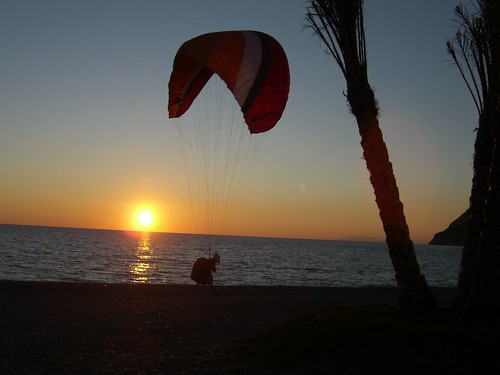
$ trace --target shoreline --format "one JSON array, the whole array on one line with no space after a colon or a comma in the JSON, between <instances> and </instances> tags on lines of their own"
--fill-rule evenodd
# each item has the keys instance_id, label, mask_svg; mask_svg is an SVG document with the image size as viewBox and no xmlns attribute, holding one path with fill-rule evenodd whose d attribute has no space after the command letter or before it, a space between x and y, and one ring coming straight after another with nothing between
<instances>
[{"instance_id":1,"label":"shoreline","mask_svg":"<svg viewBox=\"0 0 500 375\"><path fill-rule=\"evenodd\" d=\"M295 295L299 298L311 293L310 300L314 301L321 296L331 298L330 304L347 303L356 303L363 304L367 303L392 304L397 304L397 287L393 286L326 287L322 286L297 286L275 285L266 286L254 285L247 286L241 285L234 286L228 285L215 285L216 289L223 292L228 291L232 299L236 293L243 298L261 291L263 297ZM209 295L208 288L191 284L159 284L137 283L114 283L59 281L28 281L6 280L0 279L0 296L18 291L28 292L61 292L97 292L101 293L112 292L122 293L126 291L131 292L148 291L148 295L155 295L159 296L177 298L180 291L185 292L187 298L192 298L194 294ZM456 287L429 287L434 294L438 305L443 306L452 304L456 291ZM207 293L199 293L205 289Z\"/></svg>"},{"instance_id":2,"label":"shoreline","mask_svg":"<svg viewBox=\"0 0 500 375\"><path fill-rule=\"evenodd\" d=\"M232 343L247 339L302 315L321 312L339 305L366 304L397 305L397 289L393 287L331 287L251 286L217 286L220 296L211 295L208 288L193 285L124 284L6 281L0 280L1 313L0 318L0 373L92 373L96 372L145 373L198 373L193 370L201 362ZM431 288L440 307L448 307L452 302L457 288Z\"/></svg>"}]
</instances>

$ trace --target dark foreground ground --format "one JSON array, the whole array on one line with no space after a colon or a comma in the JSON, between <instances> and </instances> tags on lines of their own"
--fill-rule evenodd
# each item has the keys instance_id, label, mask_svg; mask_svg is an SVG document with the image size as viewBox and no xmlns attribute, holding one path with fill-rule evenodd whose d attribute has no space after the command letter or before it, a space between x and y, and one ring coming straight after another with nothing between
<instances>
[{"instance_id":1,"label":"dark foreground ground","mask_svg":"<svg viewBox=\"0 0 500 375\"><path fill-rule=\"evenodd\" d=\"M312 288L290 287L220 287L221 296L213 297L206 288L193 286L81 284L71 283L32 283L0 281L0 374L93 374L98 373L129 374L347 374L500 373L499 346L500 328L497 320L465 321L448 310L456 291L452 288L433 288L441 308L435 317L423 319L406 319L399 316L395 288Z\"/></svg>"}]
</instances>

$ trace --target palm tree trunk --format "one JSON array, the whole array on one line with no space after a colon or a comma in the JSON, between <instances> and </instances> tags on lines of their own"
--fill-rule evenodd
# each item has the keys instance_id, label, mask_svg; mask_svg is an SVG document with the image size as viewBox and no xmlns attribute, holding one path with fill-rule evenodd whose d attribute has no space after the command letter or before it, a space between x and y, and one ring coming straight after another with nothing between
<instances>
[{"instance_id":1,"label":"palm tree trunk","mask_svg":"<svg viewBox=\"0 0 500 375\"><path fill-rule=\"evenodd\" d=\"M485 205L488 189L493 147L493 140L492 135L489 130L489 125L483 116L480 117L474 148L475 149L473 165L474 175L473 174L471 193L469 201L469 215L467 220L464 245L462 253L457 291L457 296L454 303L455 307L460 309L464 308L471 296L476 266L477 255L479 251L482 230L484 221Z\"/></svg>"},{"instance_id":2,"label":"palm tree trunk","mask_svg":"<svg viewBox=\"0 0 500 375\"><path fill-rule=\"evenodd\" d=\"M310 24L335 59L341 69L347 84L347 99L352 113L356 118L361 138L361 144L382 221L399 291L400 307L408 314L432 311L436 309L434 298L428 287L425 277L421 274L410 236L392 167L378 122L378 109L373 89L369 86L366 56L366 46L364 29L363 0L311 0L311 7L307 15Z\"/></svg>"},{"instance_id":3,"label":"palm tree trunk","mask_svg":"<svg viewBox=\"0 0 500 375\"><path fill-rule=\"evenodd\" d=\"M449 52L452 56L473 98L479 113L479 124L474 149L474 173L470 198L470 211L467 223L458 284L458 293L455 302L455 307L469 311L476 310L500 310L500 232L500 191L500 154L499 136L500 96L500 2L496 0L478 0L475 10L472 14L461 6L457 7L455 13L458 17L458 22L463 30L457 32L455 39L447 43Z\"/></svg>"},{"instance_id":4,"label":"palm tree trunk","mask_svg":"<svg viewBox=\"0 0 500 375\"><path fill-rule=\"evenodd\" d=\"M399 298L401 307L404 311L413 313L435 309L435 299L428 286L425 278L421 273L416 257L413 244L410 238L409 231L404 212L392 166L379 124L378 120L375 116L370 118L356 117L361 137L361 144L365 161L370 174L370 180L373 187L380 216L382 221L390 256L395 272L395 276L399 289Z\"/></svg>"},{"instance_id":5,"label":"palm tree trunk","mask_svg":"<svg viewBox=\"0 0 500 375\"><path fill-rule=\"evenodd\" d=\"M500 50L500 2L495 0L485 0L484 5L484 23L488 38L491 62L488 66L488 95L484 95L485 105L481 118L485 117L491 131L489 135L491 144L491 159L488 189L484 211L484 224L477 256L475 277L470 300L470 304L477 310L485 311L496 315L500 310L500 187Z\"/></svg>"},{"instance_id":6,"label":"palm tree trunk","mask_svg":"<svg viewBox=\"0 0 500 375\"><path fill-rule=\"evenodd\" d=\"M489 188L487 192L486 202L484 206L484 215L483 226L475 264L475 270L472 287L466 307L481 311L496 312L500 311L500 273L497 271L500 270L500 161L500 145L497 143L500 138L499 119L500 111L497 111L496 116L493 117L490 126L494 131L492 143L492 150L491 167L489 171ZM498 105L500 108L500 99Z\"/></svg>"}]
</instances>

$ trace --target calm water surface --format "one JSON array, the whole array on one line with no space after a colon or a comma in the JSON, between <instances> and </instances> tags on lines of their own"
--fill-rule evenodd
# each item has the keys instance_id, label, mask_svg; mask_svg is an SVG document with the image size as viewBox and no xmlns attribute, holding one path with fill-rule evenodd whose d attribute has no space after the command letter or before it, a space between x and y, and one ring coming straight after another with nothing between
<instances>
[{"instance_id":1,"label":"calm water surface","mask_svg":"<svg viewBox=\"0 0 500 375\"><path fill-rule=\"evenodd\" d=\"M209 242L206 236L198 235L163 233L133 233L118 231L0 225L0 279L8 280L125 283L148 283L191 284L190 275L192 265L197 258L208 255L207 247ZM221 262L214 276L218 285L276 285L299 286L395 286L393 270L385 243L264 238L228 236L212 236L210 240L211 247L221 255ZM456 286L461 255L461 247L416 245L417 258L429 284L433 286Z\"/></svg>"}]
</instances>

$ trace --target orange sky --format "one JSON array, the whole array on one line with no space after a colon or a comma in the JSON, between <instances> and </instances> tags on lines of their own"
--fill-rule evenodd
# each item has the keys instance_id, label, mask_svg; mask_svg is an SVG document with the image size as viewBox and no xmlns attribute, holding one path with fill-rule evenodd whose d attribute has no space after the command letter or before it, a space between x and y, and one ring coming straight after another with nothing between
<instances>
[{"instance_id":1,"label":"orange sky","mask_svg":"<svg viewBox=\"0 0 500 375\"><path fill-rule=\"evenodd\" d=\"M116 8L113 3L75 2L62 3L12 2L0 13L0 23L7 32L1 33L0 108L0 223L115 229L137 229L136 216L141 207L148 207L157 216L152 231L193 232L199 230L192 218L192 209L175 131L167 113L167 85L175 52L184 41L207 31L254 28L268 33L281 42L290 62L291 84L290 98L281 121L267 136L241 191L241 198L225 228L228 234L336 239L354 236L384 238L362 152L356 124L345 103L345 82L333 60L325 55L310 31L301 32L306 8L302 0L270 8L267 1L238 2L223 0L217 3L176 1L162 2L132 2ZM467 208L472 175L471 164L477 116L467 90L446 54L445 41L453 35L453 9L460 1L443 1L366 3L369 76L381 108L380 122L393 164L413 242L426 243Z\"/></svg>"}]
</instances>

